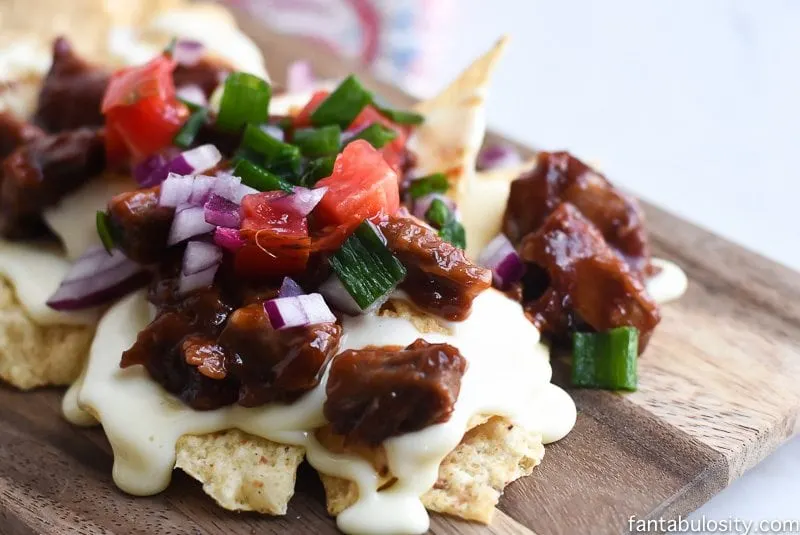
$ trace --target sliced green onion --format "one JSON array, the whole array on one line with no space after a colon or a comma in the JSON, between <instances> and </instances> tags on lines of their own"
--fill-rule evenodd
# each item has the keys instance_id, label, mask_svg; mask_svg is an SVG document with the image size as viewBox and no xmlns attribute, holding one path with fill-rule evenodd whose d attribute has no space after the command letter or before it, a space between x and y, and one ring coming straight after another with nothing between
<instances>
[{"instance_id":1,"label":"sliced green onion","mask_svg":"<svg viewBox=\"0 0 800 535\"><path fill-rule=\"evenodd\" d=\"M216 123L221 129L229 131L238 131L248 123L260 124L266 122L268 117L268 108L271 96L271 86L265 81L251 74L240 72L234 72L227 76L225 82Z\"/></svg>"},{"instance_id":2,"label":"sliced green onion","mask_svg":"<svg viewBox=\"0 0 800 535\"><path fill-rule=\"evenodd\" d=\"M302 164L300 151L298 147L291 145L287 145L279 154L268 163L267 169L273 173L294 183L299 178L299 174L301 170Z\"/></svg>"},{"instance_id":3,"label":"sliced green onion","mask_svg":"<svg viewBox=\"0 0 800 535\"><path fill-rule=\"evenodd\" d=\"M425 215L426 220L431 223L434 227L439 229L438 234L442 239L461 249L466 249L466 241L465 230L462 224L456 219L455 215L443 201L439 199L434 199L431 203Z\"/></svg>"},{"instance_id":4,"label":"sliced green onion","mask_svg":"<svg viewBox=\"0 0 800 535\"><path fill-rule=\"evenodd\" d=\"M293 144L299 147L302 154L307 157L313 158L332 155L338 153L340 142L341 130L338 125L329 125L318 128L309 128L299 129L294 132L292 139Z\"/></svg>"},{"instance_id":5,"label":"sliced green onion","mask_svg":"<svg viewBox=\"0 0 800 535\"><path fill-rule=\"evenodd\" d=\"M331 155L313 160L308 163L300 181L300 185L311 189L318 181L332 175L336 157L335 155Z\"/></svg>"},{"instance_id":6,"label":"sliced green onion","mask_svg":"<svg viewBox=\"0 0 800 535\"><path fill-rule=\"evenodd\" d=\"M187 149L191 146L199 131L205 123L208 116L208 110L201 107L193 112L175 136L173 140L173 144L181 148Z\"/></svg>"},{"instance_id":7,"label":"sliced green onion","mask_svg":"<svg viewBox=\"0 0 800 535\"><path fill-rule=\"evenodd\" d=\"M384 243L382 233L371 223L365 220L330 259L330 265L347 291L362 310L366 310L374 303L391 291L406 276L406 269L397 258L393 256Z\"/></svg>"},{"instance_id":8,"label":"sliced green onion","mask_svg":"<svg viewBox=\"0 0 800 535\"><path fill-rule=\"evenodd\" d=\"M347 128L364 108L372 101L372 94L365 89L354 75L350 75L323 101L319 105L310 116L311 123L316 126L322 126L336 124L343 129Z\"/></svg>"},{"instance_id":9,"label":"sliced green onion","mask_svg":"<svg viewBox=\"0 0 800 535\"><path fill-rule=\"evenodd\" d=\"M375 105L376 109L384 116L388 118L393 122L397 124L408 125L418 125L424 122L424 116L415 112L391 109L391 108Z\"/></svg>"},{"instance_id":10,"label":"sliced green onion","mask_svg":"<svg viewBox=\"0 0 800 535\"><path fill-rule=\"evenodd\" d=\"M96 211L96 226L98 234L105 249L110 254L115 245L115 241L111 230L111 226L108 215L102 211Z\"/></svg>"},{"instance_id":11,"label":"sliced green onion","mask_svg":"<svg viewBox=\"0 0 800 535\"><path fill-rule=\"evenodd\" d=\"M447 177L442 173L436 173L416 179L411 182L408 188L408 192L412 199L416 199L431 193L445 193L449 188L449 183Z\"/></svg>"},{"instance_id":12,"label":"sliced green onion","mask_svg":"<svg viewBox=\"0 0 800 535\"><path fill-rule=\"evenodd\" d=\"M163 51L162 54L168 58L172 58L173 54L174 56L174 51L177 44L177 38L173 37Z\"/></svg>"},{"instance_id":13,"label":"sliced green onion","mask_svg":"<svg viewBox=\"0 0 800 535\"><path fill-rule=\"evenodd\" d=\"M191 113L196 113L198 110L207 109L202 106L194 102L189 101L179 97L177 97L178 100L184 104L188 108Z\"/></svg>"},{"instance_id":14,"label":"sliced green onion","mask_svg":"<svg viewBox=\"0 0 800 535\"><path fill-rule=\"evenodd\" d=\"M236 162L233 172L234 175L242 178L242 183L259 191L272 191L281 190L289 192L293 191L293 186L278 176L264 169L245 158L239 158Z\"/></svg>"},{"instance_id":15,"label":"sliced green onion","mask_svg":"<svg viewBox=\"0 0 800 535\"><path fill-rule=\"evenodd\" d=\"M361 131L347 142L349 143L358 139L363 139L370 143L374 148L379 149L386 145L397 137L397 132L394 130L378 123L374 123Z\"/></svg>"},{"instance_id":16,"label":"sliced green onion","mask_svg":"<svg viewBox=\"0 0 800 535\"><path fill-rule=\"evenodd\" d=\"M576 332L573 336L572 384L577 387L636 391L637 382L638 330L632 327L619 327L608 331L597 333L588 333Z\"/></svg>"},{"instance_id":17,"label":"sliced green onion","mask_svg":"<svg viewBox=\"0 0 800 535\"><path fill-rule=\"evenodd\" d=\"M260 128L252 124L248 124L245 129L241 147L251 154L255 152L261 155L263 163L267 169L277 174L293 176L299 173L301 164L301 155L298 147L279 140L271 136Z\"/></svg>"},{"instance_id":18,"label":"sliced green onion","mask_svg":"<svg viewBox=\"0 0 800 535\"><path fill-rule=\"evenodd\" d=\"M439 235L442 239L463 250L466 248L466 239L465 230L462 224L456 220L452 219L439 229Z\"/></svg>"}]
</instances>

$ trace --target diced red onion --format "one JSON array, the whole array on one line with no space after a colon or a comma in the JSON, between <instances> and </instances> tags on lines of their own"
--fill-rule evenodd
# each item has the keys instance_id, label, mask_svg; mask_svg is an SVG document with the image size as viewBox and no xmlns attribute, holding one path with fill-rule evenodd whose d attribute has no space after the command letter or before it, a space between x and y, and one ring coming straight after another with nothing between
<instances>
[{"instance_id":1,"label":"diced red onion","mask_svg":"<svg viewBox=\"0 0 800 535\"><path fill-rule=\"evenodd\" d=\"M222 156L219 150L213 144L206 144L183 152L176 158L170 162L170 171L184 175L201 173L210 169L217 165L221 161Z\"/></svg>"},{"instance_id":2,"label":"diced red onion","mask_svg":"<svg viewBox=\"0 0 800 535\"><path fill-rule=\"evenodd\" d=\"M352 316L360 315L362 310L335 274L333 274L319 287L319 291L334 308Z\"/></svg>"},{"instance_id":3,"label":"diced red onion","mask_svg":"<svg viewBox=\"0 0 800 535\"><path fill-rule=\"evenodd\" d=\"M483 170L507 167L511 167L522 163L522 157L518 150L511 145L498 143L496 144L485 146L478 154L476 165L479 170Z\"/></svg>"},{"instance_id":4,"label":"diced red onion","mask_svg":"<svg viewBox=\"0 0 800 535\"><path fill-rule=\"evenodd\" d=\"M172 54L173 58L178 64L191 67L197 64L201 58L204 52L204 44L198 41L187 39L180 39L176 41Z\"/></svg>"},{"instance_id":5,"label":"diced red onion","mask_svg":"<svg viewBox=\"0 0 800 535\"><path fill-rule=\"evenodd\" d=\"M217 246L211 243L200 241L190 241L187 245L184 254L182 268L183 275L191 275L205 270L220 263L222 259L222 250Z\"/></svg>"},{"instance_id":6,"label":"diced red onion","mask_svg":"<svg viewBox=\"0 0 800 535\"><path fill-rule=\"evenodd\" d=\"M172 173L171 172L161 186L159 202L159 206L176 207L181 204L188 203L192 193L194 181L194 177L188 176L183 176Z\"/></svg>"},{"instance_id":7,"label":"diced red onion","mask_svg":"<svg viewBox=\"0 0 800 535\"><path fill-rule=\"evenodd\" d=\"M324 323L335 322L336 318L331 311L320 293L287 297L281 297L264 302L265 311L273 328L280 329Z\"/></svg>"},{"instance_id":8,"label":"diced red onion","mask_svg":"<svg viewBox=\"0 0 800 535\"><path fill-rule=\"evenodd\" d=\"M190 275L181 274L179 281L179 293L184 294L188 293L196 289L211 286L219 266L218 264L215 264L206 269Z\"/></svg>"},{"instance_id":9,"label":"diced red onion","mask_svg":"<svg viewBox=\"0 0 800 535\"><path fill-rule=\"evenodd\" d=\"M205 212L203 207L196 206L192 206L181 211L177 211L173 220L168 240L168 245L173 245L192 237L202 234L214 231L216 226L205 222Z\"/></svg>"},{"instance_id":10,"label":"diced red onion","mask_svg":"<svg viewBox=\"0 0 800 535\"><path fill-rule=\"evenodd\" d=\"M460 221L460 214L457 208L455 201L451 198L439 193L430 193L418 198L419 199L414 200L412 215L425 221L426 215L433 201L437 199L445 203L445 204L454 215L455 219Z\"/></svg>"},{"instance_id":11,"label":"diced red onion","mask_svg":"<svg viewBox=\"0 0 800 535\"><path fill-rule=\"evenodd\" d=\"M120 250L114 250L110 256L103 247L99 247L88 251L76 261L57 290L47 301L47 305L56 310L77 310L105 304L145 285L150 275L139 265L130 260Z\"/></svg>"},{"instance_id":12,"label":"diced red onion","mask_svg":"<svg viewBox=\"0 0 800 535\"><path fill-rule=\"evenodd\" d=\"M305 293L298 283L289 277L284 277L282 284L279 291L279 297L292 297L304 294Z\"/></svg>"},{"instance_id":13,"label":"diced red onion","mask_svg":"<svg viewBox=\"0 0 800 535\"><path fill-rule=\"evenodd\" d=\"M239 205L223 197L216 194L211 194L204 206L205 216L205 222L218 226L230 228L239 228L241 222L240 209Z\"/></svg>"},{"instance_id":14,"label":"diced red onion","mask_svg":"<svg viewBox=\"0 0 800 535\"><path fill-rule=\"evenodd\" d=\"M276 139L280 141L285 141L284 131L276 125L269 124L265 124L260 127L263 132Z\"/></svg>"},{"instance_id":15,"label":"diced red onion","mask_svg":"<svg viewBox=\"0 0 800 535\"><path fill-rule=\"evenodd\" d=\"M293 61L287 68L286 89L288 93L301 92L311 90L314 86L316 79L310 63L307 61Z\"/></svg>"},{"instance_id":16,"label":"diced red onion","mask_svg":"<svg viewBox=\"0 0 800 535\"><path fill-rule=\"evenodd\" d=\"M214 178L203 175L195 176L190 175L184 176L173 173L170 173L166 180L162 183L159 205L172 207L187 203L197 206L202 206L208 199L210 195L215 194L237 204L243 196L257 191L247 186L242 185L239 178L228 174L220 174Z\"/></svg>"},{"instance_id":17,"label":"diced red onion","mask_svg":"<svg viewBox=\"0 0 800 535\"><path fill-rule=\"evenodd\" d=\"M191 204L196 206L204 204L209 198L213 187L218 178L204 175L198 175L193 178L192 192L188 201Z\"/></svg>"},{"instance_id":18,"label":"diced red onion","mask_svg":"<svg viewBox=\"0 0 800 535\"><path fill-rule=\"evenodd\" d=\"M494 285L500 289L507 289L510 284L521 279L525 272L525 266L522 260L507 237L501 233L490 242L479 255L478 262L481 265L492 270Z\"/></svg>"},{"instance_id":19,"label":"diced red onion","mask_svg":"<svg viewBox=\"0 0 800 535\"><path fill-rule=\"evenodd\" d=\"M182 86L176 90L176 96L180 99L202 107L207 106L208 102L207 98L203 90L199 85L193 84L189 84Z\"/></svg>"},{"instance_id":20,"label":"diced red onion","mask_svg":"<svg viewBox=\"0 0 800 535\"><path fill-rule=\"evenodd\" d=\"M166 177L168 160L162 154L153 154L135 165L132 170L133 177L140 186L145 187L150 187L159 184Z\"/></svg>"},{"instance_id":21,"label":"diced red onion","mask_svg":"<svg viewBox=\"0 0 800 535\"><path fill-rule=\"evenodd\" d=\"M289 194L274 201L274 205L285 211L292 211L304 217L308 215L316 206L321 200L327 191L327 187L311 189L297 186L293 188L293 193Z\"/></svg>"},{"instance_id":22,"label":"diced red onion","mask_svg":"<svg viewBox=\"0 0 800 535\"><path fill-rule=\"evenodd\" d=\"M232 252L236 252L245 244L245 240L241 238L240 233L238 229L218 227L215 230L213 239L214 243L227 250Z\"/></svg>"}]
</instances>

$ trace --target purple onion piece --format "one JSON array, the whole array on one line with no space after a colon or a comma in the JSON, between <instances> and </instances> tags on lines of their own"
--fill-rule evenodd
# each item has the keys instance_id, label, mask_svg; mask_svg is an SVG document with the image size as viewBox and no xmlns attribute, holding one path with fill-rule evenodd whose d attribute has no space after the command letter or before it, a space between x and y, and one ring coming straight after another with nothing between
<instances>
[{"instance_id":1,"label":"purple onion piece","mask_svg":"<svg viewBox=\"0 0 800 535\"><path fill-rule=\"evenodd\" d=\"M245 241L241 237L238 229L218 227L215 230L213 239L214 243L231 252L235 252L245 245Z\"/></svg>"},{"instance_id":2,"label":"purple onion piece","mask_svg":"<svg viewBox=\"0 0 800 535\"><path fill-rule=\"evenodd\" d=\"M287 67L286 88L288 93L307 91L313 89L316 79L311 64L307 61L294 61Z\"/></svg>"},{"instance_id":3,"label":"purple onion piece","mask_svg":"<svg viewBox=\"0 0 800 535\"><path fill-rule=\"evenodd\" d=\"M239 205L219 195L212 193L204 206L205 222L218 226L230 228L239 228L241 222L240 207Z\"/></svg>"},{"instance_id":4,"label":"purple onion piece","mask_svg":"<svg viewBox=\"0 0 800 535\"><path fill-rule=\"evenodd\" d=\"M182 271L183 275L191 275L207 269L220 263L222 259L222 250L214 244L201 241L191 241L187 243L183 258Z\"/></svg>"},{"instance_id":5,"label":"purple onion piece","mask_svg":"<svg viewBox=\"0 0 800 535\"><path fill-rule=\"evenodd\" d=\"M206 269L190 275L181 274L179 281L179 294L186 294L196 289L212 286L219 265L215 264Z\"/></svg>"},{"instance_id":6,"label":"purple onion piece","mask_svg":"<svg viewBox=\"0 0 800 535\"><path fill-rule=\"evenodd\" d=\"M190 67L196 65L201 58L204 52L204 44L198 41L189 39L180 39L176 41L172 55L174 60L181 65Z\"/></svg>"},{"instance_id":7,"label":"purple onion piece","mask_svg":"<svg viewBox=\"0 0 800 535\"><path fill-rule=\"evenodd\" d=\"M279 297L292 297L304 294L305 293L298 283L289 277L284 277L282 284L279 291Z\"/></svg>"},{"instance_id":8,"label":"purple onion piece","mask_svg":"<svg viewBox=\"0 0 800 535\"><path fill-rule=\"evenodd\" d=\"M134 166L132 171L133 177L140 186L145 187L151 187L160 183L166 178L167 174L166 168L167 164L166 158L160 154L155 154L146 158Z\"/></svg>"},{"instance_id":9,"label":"purple onion piece","mask_svg":"<svg viewBox=\"0 0 800 535\"><path fill-rule=\"evenodd\" d=\"M478 263L491 270L493 274L493 282L495 286L502 290L507 289L509 285L521 279L525 272L525 267L524 263L506 236L501 233L492 240L484 249L480 254L478 258Z\"/></svg>"},{"instance_id":10,"label":"purple onion piece","mask_svg":"<svg viewBox=\"0 0 800 535\"><path fill-rule=\"evenodd\" d=\"M196 84L189 84L180 87L176 91L176 96L180 99L202 107L207 107L208 101L202 88Z\"/></svg>"},{"instance_id":11,"label":"purple onion piece","mask_svg":"<svg viewBox=\"0 0 800 535\"><path fill-rule=\"evenodd\" d=\"M322 296L318 293L288 297L281 297L265 301L264 309L273 328L280 329L324 323L335 322L336 318L330 310Z\"/></svg>"},{"instance_id":12,"label":"purple onion piece","mask_svg":"<svg viewBox=\"0 0 800 535\"><path fill-rule=\"evenodd\" d=\"M511 167L522 163L522 157L518 150L511 145L499 144L487 145L479 152L477 159L476 164L478 170L486 170L507 167Z\"/></svg>"},{"instance_id":13,"label":"purple onion piece","mask_svg":"<svg viewBox=\"0 0 800 535\"><path fill-rule=\"evenodd\" d=\"M294 212L304 217L308 215L316 206L321 200L327 191L327 187L311 189L298 186L293 188L293 192L274 201L274 205L285 211L289 211Z\"/></svg>"},{"instance_id":14,"label":"purple onion piece","mask_svg":"<svg viewBox=\"0 0 800 535\"><path fill-rule=\"evenodd\" d=\"M169 246L173 245L192 237L214 231L216 226L205 222L205 213L203 207L193 206L177 212L174 217L167 242Z\"/></svg>"}]
</instances>

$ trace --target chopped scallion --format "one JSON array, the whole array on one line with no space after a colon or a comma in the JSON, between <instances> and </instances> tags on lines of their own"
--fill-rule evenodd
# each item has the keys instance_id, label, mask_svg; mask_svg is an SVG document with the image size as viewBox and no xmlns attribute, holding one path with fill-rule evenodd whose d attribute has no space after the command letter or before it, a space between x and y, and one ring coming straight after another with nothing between
<instances>
[{"instance_id":1,"label":"chopped scallion","mask_svg":"<svg viewBox=\"0 0 800 535\"><path fill-rule=\"evenodd\" d=\"M322 102L311 115L311 123L316 126L323 126L337 124L343 129L347 128L364 108L372 101L372 94L365 89L354 75L350 75Z\"/></svg>"},{"instance_id":2,"label":"chopped scallion","mask_svg":"<svg viewBox=\"0 0 800 535\"><path fill-rule=\"evenodd\" d=\"M632 327L619 327L605 332L593 333L576 332L573 336L572 384L577 387L636 391L637 382L638 330Z\"/></svg>"},{"instance_id":3,"label":"chopped scallion","mask_svg":"<svg viewBox=\"0 0 800 535\"><path fill-rule=\"evenodd\" d=\"M266 169L281 176L292 178L300 172L301 158L300 149L296 146L280 141L253 124L248 124L245 128L241 147L248 155L248 159L253 160L252 153L259 153L262 157L262 162Z\"/></svg>"},{"instance_id":4,"label":"chopped scallion","mask_svg":"<svg viewBox=\"0 0 800 535\"><path fill-rule=\"evenodd\" d=\"M112 232L109 216L104 211L96 211L96 226L98 234L103 245L107 252L110 254L115 245L115 241Z\"/></svg>"},{"instance_id":5,"label":"chopped scallion","mask_svg":"<svg viewBox=\"0 0 800 535\"><path fill-rule=\"evenodd\" d=\"M449 188L449 183L447 177L442 173L436 173L413 180L408 187L408 192L412 199L416 199L431 193L445 193Z\"/></svg>"},{"instance_id":6,"label":"chopped scallion","mask_svg":"<svg viewBox=\"0 0 800 535\"><path fill-rule=\"evenodd\" d=\"M406 276L406 269L387 248L380 230L368 221L364 221L335 254L330 257L330 265L346 289L361 309L365 310L393 289Z\"/></svg>"},{"instance_id":7,"label":"chopped scallion","mask_svg":"<svg viewBox=\"0 0 800 535\"><path fill-rule=\"evenodd\" d=\"M241 178L243 184L251 187L260 191L272 191L281 190L291 192L293 186L280 177L264 169L245 158L238 158L232 174Z\"/></svg>"},{"instance_id":8,"label":"chopped scallion","mask_svg":"<svg viewBox=\"0 0 800 535\"><path fill-rule=\"evenodd\" d=\"M335 155L339 150L341 130L338 125L330 125L318 128L305 128L294 131L292 141L294 145L298 146L303 155L310 158L315 158L324 156Z\"/></svg>"},{"instance_id":9,"label":"chopped scallion","mask_svg":"<svg viewBox=\"0 0 800 535\"><path fill-rule=\"evenodd\" d=\"M397 124L408 125L418 125L424 122L424 116L415 112L391 109L391 108L376 105L376 109L384 116L388 118L393 122Z\"/></svg>"},{"instance_id":10,"label":"chopped scallion","mask_svg":"<svg viewBox=\"0 0 800 535\"><path fill-rule=\"evenodd\" d=\"M438 234L444 240L461 249L466 249L466 241L465 230L462 224L457 220L455 215L450 209L445 202L437 198L432 201L425 215L426 220L439 230Z\"/></svg>"},{"instance_id":11,"label":"chopped scallion","mask_svg":"<svg viewBox=\"0 0 800 535\"><path fill-rule=\"evenodd\" d=\"M185 149L190 147L194 141L199 131L205 123L208 116L208 110L201 107L192 113L175 136L173 140L173 144L181 148Z\"/></svg>"},{"instance_id":12,"label":"chopped scallion","mask_svg":"<svg viewBox=\"0 0 800 535\"><path fill-rule=\"evenodd\" d=\"M348 143L358 139L362 139L368 142L376 149L380 149L397 137L397 132L394 130L378 123L373 123L361 131L348 141Z\"/></svg>"},{"instance_id":13,"label":"chopped scallion","mask_svg":"<svg viewBox=\"0 0 800 535\"><path fill-rule=\"evenodd\" d=\"M177 38L173 37L163 51L162 54L168 58L172 58L173 55L177 44Z\"/></svg>"},{"instance_id":14,"label":"chopped scallion","mask_svg":"<svg viewBox=\"0 0 800 535\"><path fill-rule=\"evenodd\" d=\"M271 87L267 82L256 76L242 72L234 72L227 76L225 82L216 123L221 129L229 131L238 131L248 123L260 124L267 121L269 103L271 96Z\"/></svg>"},{"instance_id":15,"label":"chopped scallion","mask_svg":"<svg viewBox=\"0 0 800 535\"><path fill-rule=\"evenodd\" d=\"M310 161L307 165L300 181L300 185L311 189L316 183L318 181L332 175L335 162L336 156L332 155Z\"/></svg>"}]
</instances>

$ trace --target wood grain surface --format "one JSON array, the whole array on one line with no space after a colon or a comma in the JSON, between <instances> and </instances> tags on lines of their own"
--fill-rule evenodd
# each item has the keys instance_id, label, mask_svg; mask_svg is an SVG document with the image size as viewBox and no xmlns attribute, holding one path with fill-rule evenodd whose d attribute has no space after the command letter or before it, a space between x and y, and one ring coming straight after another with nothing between
<instances>
[{"instance_id":1,"label":"wood grain surface","mask_svg":"<svg viewBox=\"0 0 800 535\"><path fill-rule=\"evenodd\" d=\"M485 527L434 514L431 532L438 534L608 534L628 531L628 518L671 518L694 510L798 431L800 364L800 275L748 252L645 203L656 255L678 262L689 274L690 286L684 298L663 308L663 320L640 362L640 390L626 396L596 391L571 391L580 411L575 429L566 439L548 447L544 461L531 476L511 484L501 500L493 525ZM134 498L123 494L112 485L110 448L100 430L71 427L59 415L61 391L53 389L26 394L0 388L0 534L201 534L336 533L334 522L325 514L321 488L315 472L306 466L299 473L297 493L285 518L272 518L227 512L215 506L192 479L177 471L170 489L152 498ZM335 75L350 68L321 49L298 40L271 35L244 17L241 24L263 45L272 73L280 73L291 58L309 56L320 74ZM402 105L410 100L392 88L372 82L386 96ZM566 377L566 367L555 359L556 382Z\"/></svg>"}]
</instances>

